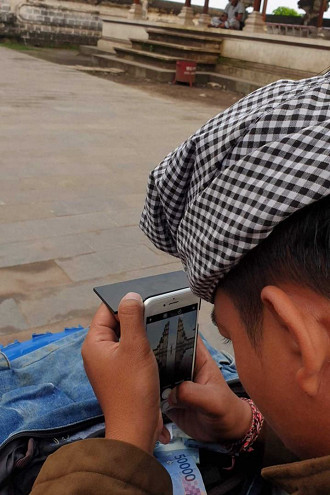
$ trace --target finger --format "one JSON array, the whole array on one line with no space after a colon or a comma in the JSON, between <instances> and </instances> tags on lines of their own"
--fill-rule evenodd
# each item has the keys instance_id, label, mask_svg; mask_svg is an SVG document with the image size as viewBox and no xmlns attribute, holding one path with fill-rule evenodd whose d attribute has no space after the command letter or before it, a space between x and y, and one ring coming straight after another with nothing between
<instances>
[{"instance_id":1,"label":"finger","mask_svg":"<svg viewBox=\"0 0 330 495\"><path fill-rule=\"evenodd\" d=\"M144 306L140 295L132 292L125 295L119 304L118 313L120 322L121 334L121 342L125 345L133 345L136 347L139 343L143 343L147 342L146 332L144 322Z\"/></svg>"},{"instance_id":2,"label":"finger","mask_svg":"<svg viewBox=\"0 0 330 495\"><path fill-rule=\"evenodd\" d=\"M107 340L118 341L117 330L119 328L119 324L113 313L108 309L106 305L102 303L93 317L88 335L88 340Z\"/></svg>"},{"instance_id":3,"label":"finger","mask_svg":"<svg viewBox=\"0 0 330 495\"><path fill-rule=\"evenodd\" d=\"M170 442L170 434L168 430L163 423L163 418L161 410L159 408L158 426L158 430L159 434L158 435L158 439L161 443L166 444Z\"/></svg>"},{"instance_id":4,"label":"finger","mask_svg":"<svg viewBox=\"0 0 330 495\"><path fill-rule=\"evenodd\" d=\"M99 307L94 316L92 320L92 325L99 326L104 326L114 328L118 323L116 317L112 311L103 303L99 306Z\"/></svg>"},{"instance_id":5,"label":"finger","mask_svg":"<svg viewBox=\"0 0 330 495\"><path fill-rule=\"evenodd\" d=\"M201 339L198 343L196 355L196 363L194 371L194 382L201 384L206 384L212 382L222 382L223 378L218 366L207 349Z\"/></svg>"},{"instance_id":6,"label":"finger","mask_svg":"<svg viewBox=\"0 0 330 495\"><path fill-rule=\"evenodd\" d=\"M167 444L170 442L171 438L170 434L166 426L163 426L163 427L159 435L159 441L163 444Z\"/></svg>"},{"instance_id":7,"label":"finger","mask_svg":"<svg viewBox=\"0 0 330 495\"><path fill-rule=\"evenodd\" d=\"M206 364L211 361L213 362L213 360L210 354L202 340L200 336L199 335L197 342L196 352L195 369L195 375L197 375L203 367Z\"/></svg>"},{"instance_id":8,"label":"finger","mask_svg":"<svg viewBox=\"0 0 330 495\"><path fill-rule=\"evenodd\" d=\"M171 407L186 409L190 408L194 408L205 411L209 411L212 410L213 402L212 391L210 394L210 388L207 386L187 381L174 388L168 398L168 401Z\"/></svg>"}]
</instances>

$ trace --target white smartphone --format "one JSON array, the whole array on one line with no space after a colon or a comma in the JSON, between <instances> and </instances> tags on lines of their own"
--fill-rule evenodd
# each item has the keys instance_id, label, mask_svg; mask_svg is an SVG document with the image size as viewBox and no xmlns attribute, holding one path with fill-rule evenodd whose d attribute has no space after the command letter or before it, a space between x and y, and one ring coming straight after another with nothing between
<instances>
[{"instance_id":1,"label":"white smartphone","mask_svg":"<svg viewBox=\"0 0 330 495\"><path fill-rule=\"evenodd\" d=\"M198 331L198 314L200 306L200 299L192 293L189 288L187 288L151 297L145 300L144 304L145 308L145 322L148 339L155 355L158 364L160 381L161 405L162 411L166 413L167 403L167 399L172 388L186 380L192 380L194 368L196 344Z\"/></svg>"}]
</instances>

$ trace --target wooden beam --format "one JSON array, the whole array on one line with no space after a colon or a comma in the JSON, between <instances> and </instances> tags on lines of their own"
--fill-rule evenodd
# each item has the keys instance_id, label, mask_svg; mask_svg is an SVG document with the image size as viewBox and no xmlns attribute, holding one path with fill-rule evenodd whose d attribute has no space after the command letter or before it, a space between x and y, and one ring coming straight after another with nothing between
<instances>
[{"instance_id":1,"label":"wooden beam","mask_svg":"<svg viewBox=\"0 0 330 495\"><path fill-rule=\"evenodd\" d=\"M203 14L208 14L209 6L209 0L205 0L204 3L203 10Z\"/></svg>"},{"instance_id":2,"label":"wooden beam","mask_svg":"<svg viewBox=\"0 0 330 495\"><path fill-rule=\"evenodd\" d=\"M253 5L253 10L259 12L260 12L261 0L254 0Z\"/></svg>"},{"instance_id":3,"label":"wooden beam","mask_svg":"<svg viewBox=\"0 0 330 495\"><path fill-rule=\"evenodd\" d=\"M317 26L318 28L322 28L323 24L323 19L324 13L326 9L326 4L328 0L321 0L320 5L319 13L317 22Z\"/></svg>"}]
</instances>

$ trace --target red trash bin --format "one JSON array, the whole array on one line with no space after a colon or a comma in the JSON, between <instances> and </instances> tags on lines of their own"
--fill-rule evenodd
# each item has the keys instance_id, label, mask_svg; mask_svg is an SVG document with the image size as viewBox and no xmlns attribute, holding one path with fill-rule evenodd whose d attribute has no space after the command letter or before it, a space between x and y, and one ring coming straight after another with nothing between
<instances>
[{"instance_id":1,"label":"red trash bin","mask_svg":"<svg viewBox=\"0 0 330 495\"><path fill-rule=\"evenodd\" d=\"M186 61L178 60L176 63L176 72L175 76L174 83L179 82L181 82L190 83L190 88L195 81L196 73L196 62L192 61Z\"/></svg>"}]
</instances>

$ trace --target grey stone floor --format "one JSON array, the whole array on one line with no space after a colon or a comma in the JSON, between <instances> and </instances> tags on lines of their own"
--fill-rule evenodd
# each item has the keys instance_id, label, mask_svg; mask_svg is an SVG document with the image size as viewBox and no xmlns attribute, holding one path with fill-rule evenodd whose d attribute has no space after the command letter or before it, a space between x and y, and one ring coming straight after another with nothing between
<instances>
[{"instance_id":1,"label":"grey stone floor","mask_svg":"<svg viewBox=\"0 0 330 495\"><path fill-rule=\"evenodd\" d=\"M156 250L139 230L137 226L144 199L148 173L168 153L221 109L195 103L174 101L165 97L155 97L136 89L97 78L70 68L33 58L23 53L0 47L0 114L1 118L0 155L0 343L5 344L16 338L29 338L32 332L61 331L65 326L88 325L99 301L92 290L94 286L181 269L177 260ZM201 328L214 345L221 346L221 340L209 320L210 306L204 304L201 315Z\"/></svg>"}]
</instances>

